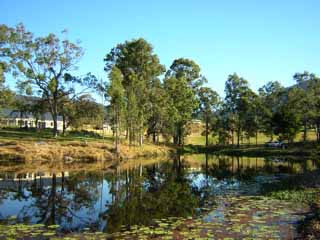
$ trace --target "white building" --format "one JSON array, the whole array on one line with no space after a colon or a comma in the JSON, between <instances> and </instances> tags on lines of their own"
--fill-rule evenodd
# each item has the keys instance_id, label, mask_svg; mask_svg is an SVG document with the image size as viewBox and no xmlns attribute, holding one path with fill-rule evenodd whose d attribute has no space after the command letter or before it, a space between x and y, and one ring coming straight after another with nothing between
<instances>
[{"instance_id":1,"label":"white building","mask_svg":"<svg viewBox=\"0 0 320 240\"><path fill-rule=\"evenodd\" d=\"M3 109L0 114L0 125L3 126L9 126L27 128L38 128L42 129L47 128L53 128L54 125L52 115L48 112L40 115L38 118L34 116L30 113L22 113L16 110L4 109ZM63 130L63 121L61 116L58 116L58 130L61 131Z\"/></svg>"}]
</instances>

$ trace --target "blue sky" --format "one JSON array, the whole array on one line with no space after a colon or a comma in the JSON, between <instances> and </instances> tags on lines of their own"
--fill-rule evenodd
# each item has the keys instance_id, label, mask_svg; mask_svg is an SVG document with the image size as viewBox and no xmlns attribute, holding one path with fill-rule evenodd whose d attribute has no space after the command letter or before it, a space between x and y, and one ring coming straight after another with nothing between
<instances>
[{"instance_id":1,"label":"blue sky","mask_svg":"<svg viewBox=\"0 0 320 240\"><path fill-rule=\"evenodd\" d=\"M13 26L20 22L24 23L27 29L39 36L47 34L51 32L58 33L64 29L68 29L69 40L81 39L81 45L85 50L85 54L79 65L78 75L91 72L101 78L108 78L103 70L103 58L116 44L135 38L143 37L153 45L155 53L159 56L161 63L168 68L174 59L181 57L191 58L199 64L202 70L202 74L208 78L208 85L223 95L224 85L228 75L236 72L249 81L251 87L255 90L271 80L278 80L285 86L293 85L292 74L306 70L320 74L320 0L270 0L266 1L250 0L227 0L223 1L207 0L137 0L133 1L125 0L107 0L75 1L71 0L37 1L1 0L0 4L1 10L0 23Z\"/></svg>"}]
</instances>

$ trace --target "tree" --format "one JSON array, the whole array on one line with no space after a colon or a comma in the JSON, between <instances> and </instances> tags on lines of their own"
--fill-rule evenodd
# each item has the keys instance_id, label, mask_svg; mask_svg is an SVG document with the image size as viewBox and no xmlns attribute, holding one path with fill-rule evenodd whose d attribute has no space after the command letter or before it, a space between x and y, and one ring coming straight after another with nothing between
<instances>
[{"instance_id":1,"label":"tree","mask_svg":"<svg viewBox=\"0 0 320 240\"><path fill-rule=\"evenodd\" d=\"M122 84L123 80L123 76L121 72L117 67L113 66L109 74L110 84L107 90L107 94L110 98L110 104L112 108L112 113L115 132L115 145L116 153L119 153L119 141L120 125L122 118L124 106L124 96L125 98L124 88Z\"/></svg>"},{"instance_id":2,"label":"tree","mask_svg":"<svg viewBox=\"0 0 320 240\"><path fill-rule=\"evenodd\" d=\"M184 143L184 137L187 133L186 124L191 120L192 116L195 112L199 103L197 97L200 87L206 80L200 73L200 67L194 61L189 59L179 58L174 61L165 75L164 84L164 88L169 96L169 103L170 107L168 108L170 119L168 119L169 126L167 126L170 130L173 137L173 143L181 145Z\"/></svg>"},{"instance_id":3,"label":"tree","mask_svg":"<svg viewBox=\"0 0 320 240\"><path fill-rule=\"evenodd\" d=\"M256 146L258 143L258 134L260 129L261 131L261 123L263 119L263 110L261 100L259 96L255 93L253 91L249 90L247 94L248 102L247 111L244 122L245 122L244 127L244 131L245 129L247 139L249 139L249 145L250 143L250 137L255 137Z\"/></svg>"},{"instance_id":4,"label":"tree","mask_svg":"<svg viewBox=\"0 0 320 240\"><path fill-rule=\"evenodd\" d=\"M168 131L167 131L166 127L166 123L169 121L170 117L168 114L169 112L169 100L167 92L166 92L162 83L159 78L153 79L153 83L150 90L150 98L149 102L151 106L151 114L149 119L148 120L148 125L147 134L148 136L152 136L152 139L153 143L159 143L159 139L161 133L162 135L163 136L167 136Z\"/></svg>"},{"instance_id":5,"label":"tree","mask_svg":"<svg viewBox=\"0 0 320 240\"><path fill-rule=\"evenodd\" d=\"M191 87L189 86L187 81L182 77L178 78L172 77L166 77L164 81L164 88L169 96L169 101L170 107L168 108L170 119L168 122L171 125L167 128L171 129L171 135L173 136L173 140L174 144L183 145L184 143L184 138L186 134L186 128L185 130L186 124L192 119L192 114L195 110L197 108L198 104L196 97Z\"/></svg>"},{"instance_id":6,"label":"tree","mask_svg":"<svg viewBox=\"0 0 320 240\"><path fill-rule=\"evenodd\" d=\"M315 96L312 93L315 86L314 84L317 80L317 79L316 75L307 71L302 72L304 73L296 73L293 77L297 84L298 89L296 89L297 93L298 95L299 93L299 103L300 103L298 108L296 108L299 113L300 111L303 128L303 139L304 143L307 140L308 128L311 123L312 123L312 119L313 111L314 111L313 104Z\"/></svg>"},{"instance_id":7,"label":"tree","mask_svg":"<svg viewBox=\"0 0 320 240\"><path fill-rule=\"evenodd\" d=\"M175 59L170 68L166 73L166 77L184 78L189 86L196 90L205 82L207 81L200 73L200 69L199 65L194 62L193 60L184 58L178 58L180 59Z\"/></svg>"},{"instance_id":8,"label":"tree","mask_svg":"<svg viewBox=\"0 0 320 240\"><path fill-rule=\"evenodd\" d=\"M70 101L64 100L64 109L63 107L64 112L60 112L63 118L64 123L63 124L64 131L70 126L77 129L81 128L84 125L91 125L95 128L101 128L102 119L104 115L103 110L99 104L95 102L95 100L88 94L83 94L75 99L69 100Z\"/></svg>"},{"instance_id":9,"label":"tree","mask_svg":"<svg viewBox=\"0 0 320 240\"><path fill-rule=\"evenodd\" d=\"M228 79L225 85L225 89L226 97L225 96L226 105L231 115L232 120L234 123L234 128L231 129L232 132L236 130L237 136L237 147L240 148L240 139L245 123L245 118L248 111L249 106L250 102L250 96L252 95L252 91L249 88L247 80L240 77L235 73L233 75L229 75ZM232 138L233 140L233 133Z\"/></svg>"},{"instance_id":10,"label":"tree","mask_svg":"<svg viewBox=\"0 0 320 240\"><path fill-rule=\"evenodd\" d=\"M262 131L268 136L270 136L270 139L273 140L274 133L275 127L274 127L272 119L274 115L278 109L280 105L283 100L284 89L279 82L275 81L275 82L270 81L265 85L263 87L259 88L259 96L261 100L262 114L261 123L262 127Z\"/></svg>"},{"instance_id":11,"label":"tree","mask_svg":"<svg viewBox=\"0 0 320 240\"><path fill-rule=\"evenodd\" d=\"M215 127L212 129L213 134L218 136L218 143L223 145L231 143L230 142L230 138L233 146L233 134L230 134L232 131L234 125L232 120L233 120L227 106L226 106L225 102L222 102L220 108L215 117L215 126L213 124L211 125Z\"/></svg>"},{"instance_id":12,"label":"tree","mask_svg":"<svg viewBox=\"0 0 320 240\"><path fill-rule=\"evenodd\" d=\"M217 110L219 102L219 95L215 91L210 88L206 87L201 87L199 90L199 100L200 102L199 107L205 122L205 128L206 144L206 148L208 145L209 125L210 118L212 118L213 112Z\"/></svg>"},{"instance_id":13,"label":"tree","mask_svg":"<svg viewBox=\"0 0 320 240\"><path fill-rule=\"evenodd\" d=\"M119 44L108 53L105 58L105 71L110 72L113 66L117 67L121 72L123 76L122 84L125 91L126 115L126 121L127 135L130 146L136 139L136 133L138 133L140 146L142 145L143 139L143 134L148 124L148 120L150 116L151 112L149 99L151 86L154 79L161 75L165 70L164 66L160 64L159 60L157 55L153 53L153 47L145 40L141 38L139 39L135 39L131 41L127 41L123 44Z\"/></svg>"},{"instance_id":14,"label":"tree","mask_svg":"<svg viewBox=\"0 0 320 240\"><path fill-rule=\"evenodd\" d=\"M77 89L74 85L89 87L96 85L96 80L94 76L89 74L83 79L72 77L68 72L76 69L76 65L83 54L82 48L66 39L60 40L55 34L50 34L44 37L39 37L35 38L31 32L27 32L23 24L18 24L14 29L5 25L0 25L0 35L1 43L0 54L2 65L6 65L6 71L9 72L21 82L32 87L38 95L43 97L47 101L54 125L53 129L53 133L56 138L58 132L57 127L57 123L60 101L67 96L74 95ZM82 89L81 93L87 90Z\"/></svg>"},{"instance_id":15,"label":"tree","mask_svg":"<svg viewBox=\"0 0 320 240\"><path fill-rule=\"evenodd\" d=\"M4 73L1 66L1 60L0 63L0 116L1 114L1 108L5 107L9 107L8 106L13 103L12 102L14 97L14 93L5 85L5 82ZM1 48L1 44L0 46Z\"/></svg>"},{"instance_id":16,"label":"tree","mask_svg":"<svg viewBox=\"0 0 320 240\"><path fill-rule=\"evenodd\" d=\"M311 109L310 114L311 122L315 127L317 141L320 142L320 78L316 77L318 78L313 79L308 86L308 92L309 98L311 101Z\"/></svg>"},{"instance_id":17,"label":"tree","mask_svg":"<svg viewBox=\"0 0 320 240\"><path fill-rule=\"evenodd\" d=\"M275 133L279 135L280 139L284 140L288 140L289 143L293 143L295 137L300 130L301 126L301 115L296 108L299 104L301 99L299 94L300 90L296 87L292 87L284 96L286 98L281 102L279 107L273 116L272 120L275 127Z\"/></svg>"},{"instance_id":18,"label":"tree","mask_svg":"<svg viewBox=\"0 0 320 240\"><path fill-rule=\"evenodd\" d=\"M35 119L35 128L38 128L38 122L41 117L47 112L48 112L48 106L46 101L42 98L37 98L36 100L35 98L29 109L30 112L30 114L31 112Z\"/></svg>"}]
</instances>

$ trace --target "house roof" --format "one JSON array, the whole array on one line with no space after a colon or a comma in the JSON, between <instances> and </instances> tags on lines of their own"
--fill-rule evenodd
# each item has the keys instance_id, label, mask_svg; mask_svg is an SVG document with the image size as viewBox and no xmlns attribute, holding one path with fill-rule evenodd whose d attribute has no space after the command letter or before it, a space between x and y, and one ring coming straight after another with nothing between
<instances>
[{"instance_id":1,"label":"house roof","mask_svg":"<svg viewBox=\"0 0 320 240\"><path fill-rule=\"evenodd\" d=\"M2 109L0 115L5 118L10 118L14 119L19 118L22 116L22 118L30 118L35 119L35 118L32 113L28 112L23 112L22 114L19 110L11 109ZM39 120L46 121L53 121L53 119L51 113L47 112L46 112L40 116ZM58 121L63 121L62 116L58 116Z\"/></svg>"}]
</instances>

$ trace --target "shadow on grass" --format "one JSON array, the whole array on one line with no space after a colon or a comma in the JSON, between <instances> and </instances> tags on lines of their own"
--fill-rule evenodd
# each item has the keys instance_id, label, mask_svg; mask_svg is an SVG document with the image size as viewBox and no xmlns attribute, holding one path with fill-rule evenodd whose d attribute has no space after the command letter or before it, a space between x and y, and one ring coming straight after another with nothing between
<instances>
[{"instance_id":1,"label":"shadow on grass","mask_svg":"<svg viewBox=\"0 0 320 240\"><path fill-rule=\"evenodd\" d=\"M15 128L5 128L0 130L0 139L7 140L45 140L68 141L75 141L77 140L82 141L86 140L87 141L95 141L99 140L103 141L112 142L113 138L110 136L104 136L104 137L93 132L87 131L81 130L83 131L68 131L66 137L61 134L56 138L54 138L51 129L39 129L31 128L27 129Z\"/></svg>"},{"instance_id":2,"label":"shadow on grass","mask_svg":"<svg viewBox=\"0 0 320 240\"><path fill-rule=\"evenodd\" d=\"M262 157L269 156L282 156L287 155L304 156L308 156L312 154L315 149L319 146L319 143L310 141L311 142L299 142L290 144L288 148L284 149L278 148L267 147L263 144L257 145L241 145L238 149L236 146L228 145L211 145L207 147L200 145L186 145L178 151L182 154L185 153L201 153L220 154L234 156Z\"/></svg>"}]
</instances>

